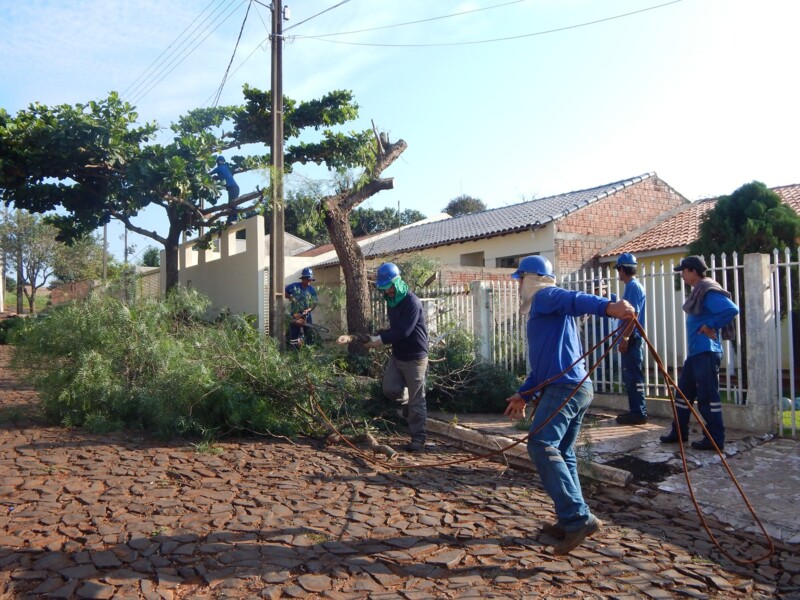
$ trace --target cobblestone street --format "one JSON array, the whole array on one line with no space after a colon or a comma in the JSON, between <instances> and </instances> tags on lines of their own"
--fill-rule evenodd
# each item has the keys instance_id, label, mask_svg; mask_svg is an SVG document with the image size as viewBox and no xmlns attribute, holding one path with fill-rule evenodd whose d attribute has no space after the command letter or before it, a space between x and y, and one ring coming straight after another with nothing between
<instances>
[{"instance_id":1,"label":"cobblestone street","mask_svg":"<svg viewBox=\"0 0 800 600\"><path fill-rule=\"evenodd\" d=\"M585 490L595 513L607 524L603 531L566 556L553 555L551 539L538 530L554 518L551 504L533 473L510 469L497 462L479 462L404 471L375 466L345 446L328 448L317 442L258 439L227 440L217 445L218 453L204 452L185 441L160 442L137 433L97 435L47 426L33 418L36 394L18 385L5 366L9 349L0 346L0 469L0 595L4 598L381 598L421 599L426 598L798 598L800 587L800 557L783 544L770 560L739 567L717 552L695 514L680 510L672 497L653 490L591 485ZM714 533L722 546L734 556L751 557L765 553L764 539L721 527ZM400 457L398 464L452 460L470 455L453 442L440 441L429 454Z\"/></svg>"}]
</instances>

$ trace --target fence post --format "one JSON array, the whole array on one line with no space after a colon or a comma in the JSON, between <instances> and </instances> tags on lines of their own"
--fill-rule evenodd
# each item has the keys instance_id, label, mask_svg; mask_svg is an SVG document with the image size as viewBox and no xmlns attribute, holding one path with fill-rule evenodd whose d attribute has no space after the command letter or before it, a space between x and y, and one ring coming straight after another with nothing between
<instances>
[{"instance_id":1,"label":"fence post","mask_svg":"<svg viewBox=\"0 0 800 600\"><path fill-rule=\"evenodd\" d=\"M775 333L776 321L772 299L772 281L769 255L761 254L745 254L744 259L745 325L746 339L745 344L747 360L747 409L750 430L769 431L773 430L777 393L776 382Z\"/></svg>"},{"instance_id":2,"label":"fence post","mask_svg":"<svg viewBox=\"0 0 800 600\"><path fill-rule=\"evenodd\" d=\"M475 281L470 284L473 304L473 330L476 337L479 341L479 353L482 358L488 362L492 361L491 345L493 337L493 329L491 325L490 312L490 304L489 283L485 281Z\"/></svg>"}]
</instances>

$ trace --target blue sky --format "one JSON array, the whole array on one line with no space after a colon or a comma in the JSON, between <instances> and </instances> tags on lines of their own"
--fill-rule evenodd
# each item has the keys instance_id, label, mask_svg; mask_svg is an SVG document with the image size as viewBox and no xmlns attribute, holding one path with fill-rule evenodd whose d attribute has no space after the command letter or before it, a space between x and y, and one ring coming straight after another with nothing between
<instances>
[{"instance_id":1,"label":"blue sky","mask_svg":"<svg viewBox=\"0 0 800 600\"><path fill-rule=\"evenodd\" d=\"M376 125L408 143L408 150L383 176L395 177L395 189L375 196L365 206L416 209L430 217L461 193L481 198L490 208L595 186L653 171L690 200L729 193L755 178L771 186L800 183L796 140L800 138L796 67L800 44L795 28L800 16L800 3L782 0L470 0L288 0L292 18L285 23L284 94L298 100L310 100L334 89L352 89L361 108L357 130ZM6 5L1 13L0 105L12 114L36 101L48 104L87 102L116 89L137 106L142 119L168 125L190 109L212 105L234 48L250 0L29 0ZM254 1L219 104L241 103L241 84L270 88L269 10ZM151 209L141 216L140 225L165 232L163 213ZM113 255L122 258L122 227L114 224L108 238ZM259 173L238 178L243 192L266 183ZM314 180L328 177L325 169L305 169L301 174ZM154 242L132 234L137 254Z\"/></svg>"}]
</instances>

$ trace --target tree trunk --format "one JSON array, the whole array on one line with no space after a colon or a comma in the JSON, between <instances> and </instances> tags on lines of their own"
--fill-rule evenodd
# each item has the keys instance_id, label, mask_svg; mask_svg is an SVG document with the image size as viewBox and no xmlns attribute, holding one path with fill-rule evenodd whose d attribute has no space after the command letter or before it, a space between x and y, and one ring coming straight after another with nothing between
<instances>
[{"instance_id":1,"label":"tree trunk","mask_svg":"<svg viewBox=\"0 0 800 600\"><path fill-rule=\"evenodd\" d=\"M180 233L173 236L171 232L165 243L165 271L166 287L165 292L167 294L179 285L179 272L178 268L179 256L179 239Z\"/></svg>"},{"instance_id":2,"label":"tree trunk","mask_svg":"<svg viewBox=\"0 0 800 600\"><path fill-rule=\"evenodd\" d=\"M365 260L361 249L355 241L349 221L350 212L364 201L381 191L393 188L393 178L380 179L380 174L398 158L408 145L402 139L390 144L382 139L380 143L376 143L377 151L376 162L370 173L371 178L365 184L324 198L326 208L325 223L345 278L347 330L348 334L371 333L372 317L366 274ZM353 342L350 346L350 352L364 352L363 345Z\"/></svg>"},{"instance_id":3,"label":"tree trunk","mask_svg":"<svg viewBox=\"0 0 800 600\"><path fill-rule=\"evenodd\" d=\"M345 280L347 332L351 334L366 333L371 332L371 314L364 256L354 238L349 222L349 212L341 209L333 202L329 202L326 213L325 222L338 257L342 266Z\"/></svg>"}]
</instances>

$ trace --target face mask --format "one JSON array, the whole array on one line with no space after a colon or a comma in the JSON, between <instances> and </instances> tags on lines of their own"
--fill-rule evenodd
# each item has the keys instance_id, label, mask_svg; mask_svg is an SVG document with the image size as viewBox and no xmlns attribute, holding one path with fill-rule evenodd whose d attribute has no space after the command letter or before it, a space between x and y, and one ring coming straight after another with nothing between
<instances>
[{"instance_id":1,"label":"face mask","mask_svg":"<svg viewBox=\"0 0 800 600\"><path fill-rule=\"evenodd\" d=\"M520 313L524 315L529 314L531 309L533 300L536 294L541 290L555 285L555 281L549 277L530 274L524 274L520 288Z\"/></svg>"}]
</instances>

